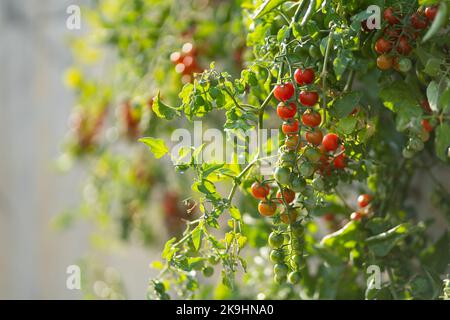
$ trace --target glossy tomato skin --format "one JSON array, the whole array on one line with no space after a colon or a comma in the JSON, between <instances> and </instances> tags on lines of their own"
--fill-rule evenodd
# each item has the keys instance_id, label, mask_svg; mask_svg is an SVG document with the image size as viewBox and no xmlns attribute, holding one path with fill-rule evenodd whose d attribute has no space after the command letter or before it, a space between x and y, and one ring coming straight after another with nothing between
<instances>
[{"instance_id":1,"label":"glossy tomato skin","mask_svg":"<svg viewBox=\"0 0 450 320\"><path fill-rule=\"evenodd\" d=\"M346 165L346 157L344 153L343 153L339 155L333 160L333 164L336 169L345 169Z\"/></svg>"},{"instance_id":2,"label":"glossy tomato skin","mask_svg":"<svg viewBox=\"0 0 450 320\"><path fill-rule=\"evenodd\" d=\"M276 197L279 198L279 202L283 204L282 197L286 203L289 204L294 201L295 197L295 192L288 188L285 188L282 193L279 191L277 192Z\"/></svg>"},{"instance_id":3,"label":"glossy tomato skin","mask_svg":"<svg viewBox=\"0 0 450 320\"><path fill-rule=\"evenodd\" d=\"M321 115L317 112L311 111L307 111L303 113L301 118L304 125L310 127L316 127L320 125L321 121Z\"/></svg>"},{"instance_id":4,"label":"glossy tomato skin","mask_svg":"<svg viewBox=\"0 0 450 320\"><path fill-rule=\"evenodd\" d=\"M352 219L350 220L356 221L360 221L362 219L363 215L359 212L353 212L350 217Z\"/></svg>"},{"instance_id":5,"label":"glossy tomato skin","mask_svg":"<svg viewBox=\"0 0 450 320\"><path fill-rule=\"evenodd\" d=\"M273 216L275 214L277 207L275 203L271 201L260 201L258 205L258 210L261 215L267 217Z\"/></svg>"},{"instance_id":6,"label":"glossy tomato skin","mask_svg":"<svg viewBox=\"0 0 450 320\"><path fill-rule=\"evenodd\" d=\"M314 106L317 102L319 97L317 92L309 91L301 91L299 96L299 100L302 105L310 107Z\"/></svg>"},{"instance_id":7,"label":"glossy tomato skin","mask_svg":"<svg viewBox=\"0 0 450 320\"><path fill-rule=\"evenodd\" d=\"M291 99L294 94L295 90L293 84L289 82L286 82L286 83L278 85L275 86L274 93L275 98L280 101L286 101L290 99Z\"/></svg>"},{"instance_id":8,"label":"glossy tomato skin","mask_svg":"<svg viewBox=\"0 0 450 320\"><path fill-rule=\"evenodd\" d=\"M414 28L418 30L422 30L426 28L428 25L428 23L426 19L422 16L417 13L414 13L411 17L411 23L414 27Z\"/></svg>"},{"instance_id":9,"label":"glossy tomato skin","mask_svg":"<svg viewBox=\"0 0 450 320\"><path fill-rule=\"evenodd\" d=\"M277 107L277 113L280 118L284 120L286 120L292 118L296 115L297 111L297 106L292 102L287 104L283 102L280 102Z\"/></svg>"},{"instance_id":10,"label":"glossy tomato skin","mask_svg":"<svg viewBox=\"0 0 450 320\"><path fill-rule=\"evenodd\" d=\"M377 67L382 70L388 70L392 68L393 64L393 58L387 55L383 54L384 55L380 55L377 59Z\"/></svg>"},{"instance_id":11,"label":"glossy tomato skin","mask_svg":"<svg viewBox=\"0 0 450 320\"><path fill-rule=\"evenodd\" d=\"M297 135L289 135L286 137L285 144L286 148L289 150L293 150L297 149L297 146L301 147L301 142L299 146L299 136Z\"/></svg>"},{"instance_id":12,"label":"glossy tomato skin","mask_svg":"<svg viewBox=\"0 0 450 320\"><path fill-rule=\"evenodd\" d=\"M375 46L375 51L379 54L389 53L392 49L392 42L383 38L381 38L377 40Z\"/></svg>"},{"instance_id":13,"label":"glossy tomato skin","mask_svg":"<svg viewBox=\"0 0 450 320\"><path fill-rule=\"evenodd\" d=\"M358 197L357 201L360 208L364 208L364 207L368 206L372 199L372 196L368 194L362 194Z\"/></svg>"},{"instance_id":14,"label":"glossy tomato skin","mask_svg":"<svg viewBox=\"0 0 450 320\"><path fill-rule=\"evenodd\" d=\"M300 69L297 69L294 74L294 78L296 82L300 85L305 85L313 83L315 78L315 74L313 70L309 68L308 68L304 70Z\"/></svg>"},{"instance_id":15,"label":"glossy tomato skin","mask_svg":"<svg viewBox=\"0 0 450 320\"><path fill-rule=\"evenodd\" d=\"M398 24L400 21L394 12L393 8L391 7L390 7L386 9L383 14L384 19L391 25Z\"/></svg>"},{"instance_id":16,"label":"glossy tomato skin","mask_svg":"<svg viewBox=\"0 0 450 320\"><path fill-rule=\"evenodd\" d=\"M321 130L317 128L316 128L312 131L308 131L305 135L307 141L312 144L317 146L321 144L323 138L323 134Z\"/></svg>"},{"instance_id":17,"label":"glossy tomato skin","mask_svg":"<svg viewBox=\"0 0 450 320\"><path fill-rule=\"evenodd\" d=\"M299 123L297 119L293 120L295 121L285 122L282 125L282 132L286 135L288 135L297 134L299 130Z\"/></svg>"},{"instance_id":18,"label":"glossy tomato skin","mask_svg":"<svg viewBox=\"0 0 450 320\"><path fill-rule=\"evenodd\" d=\"M329 133L323 137L322 144L325 150L328 151L334 151L338 148L339 144L339 136L333 133Z\"/></svg>"},{"instance_id":19,"label":"glossy tomato skin","mask_svg":"<svg viewBox=\"0 0 450 320\"><path fill-rule=\"evenodd\" d=\"M434 128L433 127L428 120L424 119L421 122L421 124L424 130L428 132L432 132Z\"/></svg>"},{"instance_id":20,"label":"glossy tomato skin","mask_svg":"<svg viewBox=\"0 0 450 320\"><path fill-rule=\"evenodd\" d=\"M287 212L289 213L284 212L280 214L280 218L283 223L288 224L294 223L297 219L298 218L298 214L297 210L293 209L291 209Z\"/></svg>"},{"instance_id":21,"label":"glossy tomato skin","mask_svg":"<svg viewBox=\"0 0 450 320\"><path fill-rule=\"evenodd\" d=\"M251 192L254 197L258 199L264 199L268 196L270 192L270 188L269 185L261 183L257 181L256 181L252 184L251 188Z\"/></svg>"},{"instance_id":22,"label":"glossy tomato skin","mask_svg":"<svg viewBox=\"0 0 450 320\"><path fill-rule=\"evenodd\" d=\"M429 21L433 21L435 18L437 14L438 10L437 6L432 6L434 7L427 7L425 10L425 15L426 17Z\"/></svg>"}]
</instances>

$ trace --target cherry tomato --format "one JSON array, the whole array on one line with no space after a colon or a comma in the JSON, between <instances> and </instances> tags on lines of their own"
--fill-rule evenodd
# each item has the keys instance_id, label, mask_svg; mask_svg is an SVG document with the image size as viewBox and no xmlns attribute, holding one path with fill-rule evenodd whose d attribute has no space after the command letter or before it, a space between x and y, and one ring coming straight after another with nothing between
<instances>
[{"instance_id":1,"label":"cherry tomato","mask_svg":"<svg viewBox=\"0 0 450 320\"><path fill-rule=\"evenodd\" d=\"M338 148L339 144L339 136L333 133L327 133L329 134L325 135L322 141L322 144L325 150L328 151L334 151Z\"/></svg>"},{"instance_id":2,"label":"cherry tomato","mask_svg":"<svg viewBox=\"0 0 450 320\"><path fill-rule=\"evenodd\" d=\"M383 16L386 21L388 21L388 23L392 25L397 24L400 22L399 18L397 17L396 16L392 7L388 7L390 8L385 9Z\"/></svg>"},{"instance_id":3,"label":"cherry tomato","mask_svg":"<svg viewBox=\"0 0 450 320\"><path fill-rule=\"evenodd\" d=\"M377 59L377 65L379 69L383 70L387 70L393 67L393 58L387 55L380 55Z\"/></svg>"},{"instance_id":4,"label":"cherry tomato","mask_svg":"<svg viewBox=\"0 0 450 320\"><path fill-rule=\"evenodd\" d=\"M299 100L301 104L307 106L311 107L315 105L317 102L319 97L317 92L305 91L301 91L299 96Z\"/></svg>"},{"instance_id":5,"label":"cherry tomato","mask_svg":"<svg viewBox=\"0 0 450 320\"><path fill-rule=\"evenodd\" d=\"M297 146L301 147L301 142L299 146L299 136L297 135L290 135L288 136L287 136L285 141L285 145L288 150L293 150L297 149Z\"/></svg>"},{"instance_id":6,"label":"cherry tomato","mask_svg":"<svg viewBox=\"0 0 450 320\"><path fill-rule=\"evenodd\" d=\"M284 261L284 254L282 250L272 250L269 257L271 261L271 262L276 263L280 263Z\"/></svg>"},{"instance_id":7,"label":"cherry tomato","mask_svg":"<svg viewBox=\"0 0 450 320\"><path fill-rule=\"evenodd\" d=\"M274 274L278 277L286 277L287 273L288 275L289 270L288 266L284 263L279 263L274 266Z\"/></svg>"},{"instance_id":8,"label":"cherry tomato","mask_svg":"<svg viewBox=\"0 0 450 320\"><path fill-rule=\"evenodd\" d=\"M350 217L350 219L354 221L358 221L362 219L363 216L362 213L358 212L353 212Z\"/></svg>"},{"instance_id":9,"label":"cherry tomato","mask_svg":"<svg viewBox=\"0 0 450 320\"><path fill-rule=\"evenodd\" d=\"M428 23L426 19L422 16L417 13L414 13L411 17L411 23L414 27L416 29L420 30L425 29L428 25Z\"/></svg>"},{"instance_id":10,"label":"cherry tomato","mask_svg":"<svg viewBox=\"0 0 450 320\"><path fill-rule=\"evenodd\" d=\"M289 122L284 122L282 125L282 132L287 135L297 134L299 130L299 123L297 119L293 120L295 121Z\"/></svg>"},{"instance_id":11,"label":"cherry tomato","mask_svg":"<svg viewBox=\"0 0 450 320\"><path fill-rule=\"evenodd\" d=\"M268 241L269 245L273 248L279 248L283 245L284 239L284 238L283 234L276 232L271 232L269 236Z\"/></svg>"},{"instance_id":12,"label":"cherry tomato","mask_svg":"<svg viewBox=\"0 0 450 320\"><path fill-rule=\"evenodd\" d=\"M306 158L311 162L315 163L319 161L321 159L322 155L320 151L316 148L311 148L309 147L305 149L303 154L305 158Z\"/></svg>"},{"instance_id":13,"label":"cherry tomato","mask_svg":"<svg viewBox=\"0 0 450 320\"><path fill-rule=\"evenodd\" d=\"M258 199L264 199L268 196L270 192L270 188L269 185L256 181L252 184L251 189L252 196Z\"/></svg>"},{"instance_id":14,"label":"cherry tomato","mask_svg":"<svg viewBox=\"0 0 450 320\"><path fill-rule=\"evenodd\" d=\"M392 49L392 42L383 38L381 38L377 40L375 46L375 51L379 54L389 53Z\"/></svg>"},{"instance_id":15,"label":"cherry tomato","mask_svg":"<svg viewBox=\"0 0 450 320\"><path fill-rule=\"evenodd\" d=\"M184 56L182 56L180 52L174 52L170 54L170 59L175 65L181 63L182 63Z\"/></svg>"},{"instance_id":16,"label":"cherry tomato","mask_svg":"<svg viewBox=\"0 0 450 320\"><path fill-rule=\"evenodd\" d=\"M433 6L431 7L427 7L425 10L425 15L428 20L432 21L434 20L436 16L438 11L438 7L437 6Z\"/></svg>"},{"instance_id":17,"label":"cherry tomato","mask_svg":"<svg viewBox=\"0 0 450 320\"><path fill-rule=\"evenodd\" d=\"M267 217L273 216L275 214L277 207L275 203L271 201L260 201L258 205L258 210L261 215Z\"/></svg>"},{"instance_id":18,"label":"cherry tomato","mask_svg":"<svg viewBox=\"0 0 450 320\"><path fill-rule=\"evenodd\" d=\"M408 55L412 50L411 44L410 46L407 36L401 36L397 47L397 52L400 54L404 55Z\"/></svg>"},{"instance_id":19,"label":"cherry tomato","mask_svg":"<svg viewBox=\"0 0 450 320\"><path fill-rule=\"evenodd\" d=\"M432 132L434 128L433 127L428 120L424 119L421 122L423 129L428 132Z\"/></svg>"},{"instance_id":20,"label":"cherry tomato","mask_svg":"<svg viewBox=\"0 0 450 320\"><path fill-rule=\"evenodd\" d=\"M295 197L295 192L288 188L285 188L282 193L279 191L277 192L276 197L279 198L280 198L279 202L282 203L284 202L281 199L282 197L286 203L289 204L294 201Z\"/></svg>"},{"instance_id":21,"label":"cherry tomato","mask_svg":"<svg viewBox=\"0 0 450 320\"><path fill-rule=\"evenodd\" d=\"M289 283L294 284L294 285L299 283L301 279L301 273L298 271L291 271L293 272L289 273L288 278Z\"/></svg>"},{"instance_id":22,"label":"cherry tomato","mask_svg":"<svg viewBox=\"0 0 450 320\"><path fill-rule=\"evenodd\" d=\"M428 101L429 100L423 100L421 103L422 108L425 112L430 113L432 113L432 110Z\"/></svg>"},{"instance_id":23,"label":"cherry tomato","mask_svg":"<svg viewBox=\"0 0 450 320\"><path fill-rule=\"evenodd\" d=\"M321 130L318 128L313 129L315 130L309 131L305 134L305 136L307 141L312 144L317 146L321 144L323 138L323 134Z\"/></svg>"},{"instance_id":24,"label":"cherry tomato","mask_svg":"<svg viewBox=\"0 0 450 320\"><path fill-rule=\"evenodd\" d=\"M391 40L395 40L400 36L401 32L401 30L394 27L388 27L384 29L384 34L387 38Z\"/></svg>"},{"instance_id":25,"label":"cherry tomato","mask_svg":"<svg viewBox=\"0 0 450 320\"><path fill-rule=\"evenodd\" d=\"M286 224L290 224L295 222L298 217L298 213L296 209L290 209L288 214L285 212L281 213L280 216L281 221L285 223Z\"/></svg>"},{"instance_id":26,"label":"cherry tomato","mask_svg":"<svg viewBox=\"0 0 450 320\"><path fill-rule=\"evenodd\" d=\"M308 68L304 70L298 69L295 71L294 76L295 81L300 85L305 85L313 83L315 78L315 74L313 70L309 68Z\"/></svg>"},{"instance_id":27,"label":"cherry tomato","mask_svg":"<svg viewBox=\"0 0 450 320\"><path fill-rule=\"evenodd\" d=\"M277 113L280 118L284 120L286 120L292 118L296 115L297 111L297 107L294 102L293 104L292 102L286 105L284 102L280 102L277 107Z\"/></svg>"},{"instance_id":28,"label":"cherry tomato","mask_svg":"<svg viewBox=\"0 0 450 320\"><path fill-rule=\"evenodd\" d=\"M406 72L410 71L412 67L412 63L410 59L403 57L399 59L397 58L395 58L393 62L394 68L395 70L406 73Z\"/></svg>"},{"instance_id":29,"label":"cherry tomato","mask_svg":"<svg viewBox=\"0 0 450 320\"><path fill-rule=\"evenodd\" d=\"M321 121L321 117L319 113L317 112L312 111L308 110L303 113L301 118L302 122L305 126L312 127L316 127L320 125Z\"/></svg>"},{"instance_id":30,"label":"cherry tomato","mask_svg":"<svg viewBox=\"0 0 450 320\"><path fill-rule=\"evenodd\" d=\"M333 160L333 164L335 168L340 169L344 169L346 166L346 157L344 153L343 153L339 155Z\"/></svg>"},{"instance_id":31,"label":"cherry tomato","mask_svg":"<svg viewBox=\"0 0 450 320\"><path fill-rule=\"evenodd\" d=\"M278 85L275 86L274 94L275 98L279 100L280 101L286 101L290 99L294 94L295 90L293 84L289 82L286 82L286 83Z\"/></svg>"},{"instance_id":32,"label":"cherry tomato","mask_svg":"<svg viewBox=\"0 0 450 320\"><path fill-rule=\"evenodd\" d=\"M322 216L322 218L326 221L331 222L335 220L335 218L334 214L330 213L328 213Z\"/></svg>"},{"instance_id":33,"label":"cherry tomato","mask_svg":"<svg viewBox=\"0 0 450 320\"><path fill-rule=\"evenodd\" d=\"M277 182L283 185L287 185L290 183L291 177L291 172L289 168L283 167L276 167L274 173L274 177Z\"/></svg>"},{"instance_id":34,"label":"cherry tomato","mask_svg":"<svg viewBox=\"0 0 450 320\"><path fill-rule=\"evenodd\" d=\"M357 200L359 207L363 208L367 206L371 201L372 200L372 196L368 194L362 194L358 196Z\"/></svg>"}]
</instances>

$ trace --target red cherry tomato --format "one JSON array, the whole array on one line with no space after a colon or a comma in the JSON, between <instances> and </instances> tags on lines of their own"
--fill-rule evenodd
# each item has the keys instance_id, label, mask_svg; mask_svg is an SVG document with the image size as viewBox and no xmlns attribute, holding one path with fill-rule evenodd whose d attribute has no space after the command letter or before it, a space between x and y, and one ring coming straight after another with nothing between
<instances>
[{"instance_id":1,"label":"red cherry tomato","mask_svg":"<svg viewBox=\"0 0 450 320\"><path fill-rule=\"evenodd\" d=\"M379 54L389 53L392 49L392 43L389 41L383 38L381 38L377 40L375 46L375 51Z\"/></svg>"},{"instance_id":2,"label":"red cherry tomato","mask_svg":"<svg viewBox=\"0 0 450 320\"><path fill-rule=\"evenodd\" d=\"M285 104L284 102L280 102L277 107L277 113L280 118L284 120L286 120L292 118L296 115L297 111L297 106L293 103Z\"/></svg>"},{"instance_id":3,"label":"red cherry tomato","mask_svg":"<svg viewBox=\"0 0 450 320\"><path fill-rule=\"evenodd\" d=\"M325 150L328 151L334 151L338 148L339 144L339 136L333 133L327 133L329 134L325 135L322 141L322 144Z\"/></svg>"},{"instance_id":4,"label":"red cherry tomato","mask_svg":"<svg viewBox=\"0 0 450 320\"><path fill-rule=\"evenodd\" d=\"M277 206L274 202L270 201L260 201L258 205L258 209L259 213L263 216L269 217L274 215L276 211L277 207Z\"/></svg>"},{"instance_id":5,"label":"red cherry tomato","mask_svg":"<svg viewBox=\"0 0 450 320\"><path fill-rule=\"evenodd\" d=\"M436 6L432 6L434 7L427 7L425 10L425 15L428 20L432 21L434 20L436 16L438 11L438 7Z\"/></svg>"},{"instance_id":6,"label":"red cherry tomato","mask_svg":"<svg viewBox=\"0 0 450 320\"><path fill-rule=\"evenodd\" d=\"M299 136L297 135L289 135L286 137L285 144L286 148L289 150L296 150L297 148L297 146L302 147L302 145L301 141L299 146Z\"/></svg>"},{"instance_id":7,"label":"red cherry tomato","mask_svg":"<svg viewBox=\"0 0 450 320\"><path fill-rule=\"evenodd\" d=\"M322 216L322 217L325 221L330 222L334 221L335 219L335 218L334 214L330 213L328 213Z\"/></svg>"},{"instance_id":8,"label":"red cherry tomato","mask_svg":"<svg viewBox=\"0 0 450 320\"><path fill-rule=\"evenodd\" d=\"M350 217L352 219L350 220L357 221L361 220L363 216L362 213L358 212L353 212Z\"/></svg>"},{"instance_id":9,"label":"red cherry tomato","mask_svg":"<svg viewBox=\"0 0 450 320\"><path fill-rule=\"evenodd\" d=\"M425 29L428 25L428 21L422 16L417 13L414 13L411 17L411 23L414 27L416 29L420 30Z\"/></svg>"},{"instance_id":10,"label":"red cherry tomato","mask_svg":"<svg viewBox=\"0 0 450 320\"><path fill-rule=\"evenodd\" d=\"M286 135L288 135L297 134L299 130L299 124L298 120L293 120L295 121L288 122L284 122L282 126L282 132Z\"/></svg>"},{"instance_id":11,"label":"red cherry tomato","mask_svg":"<svg viewBox=\"0 0 450 320\"><path fill-rule=\"evenodd\" d=\"M295 192L288 188L287 188L283 190L283 194L279 191L277 192L276 197L280 199L279 201L280 203L284 203L283 202L281 199L282 197L286 203L289 204L294 201L295 197Z\"/></svg>"},{"instance_id":12,"label":"red cherry tomato","mask_svg":"<svg viewBox=\"0 0 450 320\"><path fill-rule=\"evenodd\" d=\"M424 130L428 132L432 132L434 128L433 127L429 122L428 120L424 119L423 119L421 123Z\"/></svg>"},{"instance_id":13,"label":"red cherry tomato","mask_svg":"<svg viewBox=\"0 0 450 320\"><path fill-rule=\"evenodd\" d=\"M313 111L309 111L309 110L303 113L301 118L302 122L305 126L312 127L316 127L320 125L321 121L321 117L319 113Z\"/></svg>"},{"instance_id":14,"label":"red cherry tomato","mask_svg":"<svg viewBox=\"0 0 450 320\"><path fill-rule=\"evenodd\" d=\"M408 55L412 50L411 44L410 46L407 36L401 36L397 47L397 52L400 54L404 55Z\"/></svg>"},{"instance_id":15,"label":"red cherry tomato","mask_svg":"<svg viewBox=\"0 0 450 320\"><path fill-rule=\"evenodd\" d=\"M390 40L395 40L400 36L401 32L401 30L396 28L392 26L384 29L384 35Z\"/></svg>"},{"instance_id":16,"label":"red cherry tomato","mask_svg":"<svg viewBox=\"0 0 450 320\"><path fill-rule=\"evenodd\" d=\"M393 67L394 60L393 58L385 54L381 55L377 58L377 67L382 70L388 70Z\"/></svg>"},{"instance_id":17,"label":"red cherry tomato","mask_svg":"<svg viewBox=\"0 0 450 320\"><path fill-rule=\"evenodd\" d=\"M321 130L317 128L312 131L308 131L305 135L307 141L312 144L315 145L320 145L322 141L323 137L323 134Z\"/></svg>"},{"instance_id":18,"label":"red cherry tomato","mask_svg":"<svg viewBox=\"0 0 450 320\"><path fill-rule=\"evenodd\" d=\"M344 153L343 153L339 155L334 159L333 164L336 169L344 169L346 166L346 157Z\"/></svg>"},{"instance_id":19,"label":"red cherry tomato","mask_svg":"<svg viewBox=\"0 0 450 320\"><path fill-rule=\"evenodd\" d=\"M425 112L430 113L432 113L432 110L428 101L429 100L423 100L421 103L422 108Z\"/></svg>"},{"instance_id":20,"label":"red cherry tomato","mask_svg":"<svg viewBox=\"0 0 450 320\"><path fill-rule=\"evenodd\" d=\"M278 85L275 86L274 94L275 98L279 100L280 101L286 101L290 99L294 94L295 90L293 84L289 82L286 83Z\"/></svg>"},{"instance_id":21,"label":"red cherry tomato","mask_svg":"<svg viewBox=\"0 0 450 320\"><path fill-rule=\"evenodd\" d=\"M258 199L264 199L268 196L270 192L270 188L269 185L268 185L257 181L253 183L251 187L251 192L253 196L254 197Z\"/></svg>"},{"instance_id":22,"label":"red cherry tomato","mask_svg":"<svg viewBox=\"0 0 450 320\"><path fill-rule=\"evenodd\" d=\"M311 107L315 105L317 102L319 97L317 92L307 91L301 91L299 96L299 100L301 104L307 106Z\"/></svg>"},{"instance_id":23,"label":"red cherry tomato","mask_svg":"<svg viewBox=\"0 0 450 320\"><path fill-rule=\"evenodd\" d=\"M383 16L386 21L388 21L388 23L392 25L397 24L401 21L399 19L395 14L393 8L389 7L390 8L385 9Z\"/></svg>"},{"instance_id":24,"label":"red cherry tomato","mask_svg":"<svg viewBox=\"0 0 450 320\"><path fill-rule=\"evenodd\" d=\"M315 74L313 70L309 68L304 70L298 69L295 71L294 76L295 81L300 85L305 85L313 83L315 78Z\"/></svg>"},{"instance_id":25,"label":"red cherry tomato","mask_svg":"<svg viewBox=\"0 0 450 320\"><path fill-rule=\"evenodd\" d=\"M357 200L359 207L363 208L367 206L371 202L372 198L372 196L368 194L360 194L362 195L358 196Z\"/></svg>"}]
</instances>

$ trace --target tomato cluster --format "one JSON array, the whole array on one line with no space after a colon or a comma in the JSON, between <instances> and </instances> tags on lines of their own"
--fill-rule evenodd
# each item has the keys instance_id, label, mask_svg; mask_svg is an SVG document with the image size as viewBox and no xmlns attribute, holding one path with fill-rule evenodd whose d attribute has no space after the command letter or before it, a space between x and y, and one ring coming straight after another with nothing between
<instances>
[{"instance_id":1,"label":"tomato cluster","mask_svg":"<svg viewBox=\"0 0 450 320\"><path fill-rule=\"evenodd\" d=\"M194 73L199 73L203 71L203 70L198 63L198 52L192 43L187 42L182 45L181 53L177 51L170 54L170 59L175 66L175 71L182 75L182 82L187 83L192 82Z\"/></svg>"},{"instance_id":2,"label":"tomato cluster","mask_svg":"<svg viewBox=\"0 0 450 320\"><path fill-rule=\"evenodd\" d=\"M431 21L435 18L437 11L435 7L427 7L424 12L418 11L409 16L405 16L399 11L391 7L384 10L383 16L387 25L384 29L381 37L375 43L374 49L378 55L377 62L377 66L382 70L388 70L392 68L401 72L408 72L412 66L411 60L407 57L411 52L415 43L423 31L429 27Z\"/></svg>"}]
</instances>

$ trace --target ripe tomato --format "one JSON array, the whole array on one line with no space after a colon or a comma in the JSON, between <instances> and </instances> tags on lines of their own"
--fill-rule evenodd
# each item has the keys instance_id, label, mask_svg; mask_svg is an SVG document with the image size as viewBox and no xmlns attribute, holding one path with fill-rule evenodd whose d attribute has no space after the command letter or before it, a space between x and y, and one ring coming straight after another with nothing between
<instances>
[{"instance_id":1,"label":"ripe tomato","mask_svg":"<svg viewBox=\"0 0 450 320\"><path fill-rule=\"evenodd\" d=\"M274 94L275 98L279 100L280 101L286 101L290 99L294 94L295 91L294 88L293 84L289 82L286 82L286 83L278 85L275 86Z\"/></svg>"},{"instance_id":2,"label":"ripe tomato","mask_svg":"<svg viewBox=\"0 0 450 320\"><path fill-rule=\"evenodd\" d=\"M310 127L316 127L320 125L321 121L321 117L319 113L318 112L310 111L308 110L303 113L301 118L304 125Z\"/></svg>"},{"instance_id":3,"label":"ripe tomato","mask_svg":"<svg viewBox=\"0 0 450 320\"><path fill-rule=\"evenodd\" d=\"M428 132L432 132L433 131L433 127L429 122L428 120L424 119L423 119L421 123L424 130Z\"/></svg>"},{"instance_id":4,"label":"ripe tomato","mask_svg":"<svg viewBox=\"0 0 450 320\"><path fill-rule=\"evenodd\" d=\"M321 144L323 138L323 134L321 130L319 128L315 128L314 130L306 132L305 136L307 141L312 144L317 146Z\"/></svg>"},{"instance_id":5,"label":"ripe tomato","mask_svg":"<svg viewBox=\"0 0 450 320\"><path fill-rule=\"evenodd\" d=\"M264 199L268 196L270 192L270 188L269 185L256 181L252 184L251 188L251 192L254 197L258 199Z\"/></svg>"},{"instance_id":6,"label":"ripe tomato","mask_svg":"<svg viewBox=\"0 0 450 320\"><path fill-rule=\"evenodd\" d=\"M295 222L298 217L298 213L296 209L291 209L288 211L289 213L284 212L280 214L280 217L281 221L287 224L290 224Z\"/></svg>"},{"instance_id":7,"label":"ripe tomato","mask_svg":"<svg viewBox=\"0 0 450 320\"><path fill-rule=\"evenodd\" d=\"M428 23L426 19L422 16L417 13L414 13L411 17L411 22L415 29L421 30L426 28L428 25Z\"/></svg>"},{"instance_id":8,"label":"ripe tomato","mask_svg":"<svg viewBox=\"0 0 450 320\"><path fill-rule=\"evenodd\" d=\"M432 113L432 110L428 101L429 100L423 100L421 103L421 105L424 111L428 113Z\"/></svg>"},{"instance_id":9,"label":"ripe tomato","mask_svg":"<svg viewBox=\"0 0 450 320\"><path fill-rule=\"evenodd\" d=\"M328 151L334 151L338 148L339 144L339 136L333 133L327 133L329 134L325 135L322 141L322 144L325 150Z\"/></svg>"},{"instance_id":10,"label":"ripe tomato","mask_svg":"<svg viewBox=\"0 0 450 320\"><path fill-rule=\"evenodd\" d=\"M301 91L299 96L299 100L301 103L303 105L311 107L315 105L317 102L319 97L317 92L305 91Z\"/></svg>"},{"instance_id":11,"label":"ripe tomato","mask_svg":"<svg viewBox=\"0 0 450 320\"><path fill-rule=\"evenodd\" d=\"M384 35L390 40L395 40L400 36L401 32L401 30L394 27L388 27L384 29Z\"/></svg>"},{"instance_id":12,"label":"ripe tomato","mask_svg":"<svg viewBox=\"0 0 450 320\"><path fill-rule=\"evenodd\" d=\"M297 109L297 107L294 102L293 104L292 102L286 105L284 102L280 102L277 107L277 113L278 115L281 119L286 120L292 118L296 115Z\"/></svg>"},{"instance_id":13,"label":"ripe tomato","mask_svg":"<svg viewBox=\"0 0 450 320\"><path fill-rule=\"evenodd\" d=\"M333 160L333 164L335 168L340 169L344 169L346 166L346 157L344 153L343 153L339 155Z\"/></svg>"},{"instance_id":14,"label":"ripe tomato","mask_svg":"<svg viewBox=\"0 0 450 320\"><path fill-rule=\"evenodd\" d=\"M397 52L400 54L404 55L408 55L412 50L411 44L410 46L407 36L401 36L397 47Z\"/></svg>"},{"instance_id":15,"label":"ripe tomato","mask_svg":"<svg viewBox=\"0 0 450 320\"><path fill-rule=\"evenodd\" d=\"M381 38L377 40L375 46L375 51L379 54L389 53L392 49L392 42L383 38Z\"/></svg>"},{"instance_id":16,"label":"ripe tomato","mask_svg":"<svg viewBox=\"0 0 450 320\"><path fill-rule=\"evenodd\" d=\"M334 214L330 213L328 213L322 216L322 217L325 221L330 222L334 221L335 219L335 218Z\"/></svg>"},{"instance_id":17,"label":"ripe tomato","mask_svg":"<svg viewBox=\"0 0 450 320\"><path fill-rule=\"evenodd\" d=\"M261 215L267 217L273 216L275 214L277 207L275 203L271 201L260 201L258 205L258 210Z\"/></svg>"},{"instance_id":18,"label":"ripe tomato","mask_svg":"<svg viewBox=\"0 0 450 320\"><path fill-rule=\"evenodd\" d=\"M377 59L377 65L379 69L383 70L387 70L393 67L393 58L389 56L384 54L385 55L380 55Z\"/></svg>"},{"instance_id":19,"label":"ripe tomato","mask_svg":"<svg viewBox=\"0 0 450 320\"><path fill-rule=\"evenodd\" d=\"M352 219L350 220L357 221L361 220L363 216L362 213L358 212L353 212L350 217Z\"/></svg>"},{"instance_id":20,"label":"ripe tomato","mask_svg":"<svg viewBox=\"0 0 450 320\"><path fill-rule=\"evenodd\" d=\"M389 24L394 25L394 24L398 24L400 21L398 17L396 16L392 7L388 7L390 8L385 9L383 16L385 20L387 20Z\"/></svg>"},{"instance_id":21,"label":"ripe tomato","mask_svg":"<svg viewBox=\"0 0 450 320\"><path fill-rule=\"evenodd\" d=\"M435 18L437 14L438 10L437 6L433 6L431 7L427 7L425 10L425 15L428 20L433 21Z\"/></svg>"},{"instance_id":22,"label":"ripe tomato","mask_svg":"<svg viewBox=\"0 0 450 320\"><path fill-rule=\"evenodd\" d=\"M299 123L297 119L293 120L295 121L289 122L284 122L282 125L282 132L287 135L297 134L299 130Z\"/></svg>"},{"instance_id":23,"label":"ripe tomato","mask_svg":"<svg viewBox=\"0 0 450 320\"><path fill-rule=\"evenodd\" d=\"M298 69L295 71L294 76L295 81L300 85L304 85L313 83L315 78L315 74L313 70L309 68L308 68L304 70Z\"/></svg>"},{"instance_id":24,"label":"ripe tomato","mask_svg":"<svg viewBox=\"0 0 450 320\"><path fill-rule=\"evenodd\" d=\"M181 63L182 63L184 56L182 56L180 52L174 52L170 54L170 59L175 65Z\"/></svg>"},{"instance_id":25,"label":"ripe tomato","mask_svg":"<svg viewBox=\"0 0 450 320\"><path fill-rule=\"evenodd\" d=\"M287 135L285 142L285 146L286 146L288 150L293 150L297 149L297 146L301 147L301 142L299 146L299 136L297 135L289 135L288 137Z\"/></svg>"},{"instance_id":26,"label":"ripe tomato","mask_svg":"<svg viewBox=\"0 0 450 320\"><path fill-rule=\"evenodd\" d=\"M282 197L286 203L289 204L294 201L295 197L295 192L288 188L285 188L282 193L279 191L277 192L276 197L280 199L279 201L280 203L284 203L283 202L281 199Z\"/></svg>"},{"instance_id":27,"label":"ripe tomato","mask_svg":"<svg viewBox=\"0 0 450 320\"><path fill-rule=\"evenodd\" d=\"M372 196L368 194L360 194L362 195L358 196L357 200L359 207L363 208L367 206L371 201L372 200Z\"/></svg>"}]
</instances>

